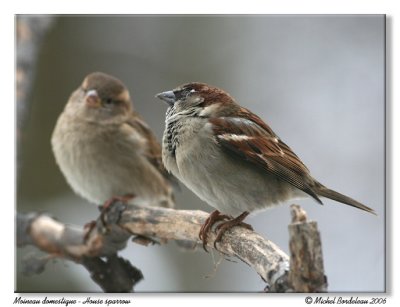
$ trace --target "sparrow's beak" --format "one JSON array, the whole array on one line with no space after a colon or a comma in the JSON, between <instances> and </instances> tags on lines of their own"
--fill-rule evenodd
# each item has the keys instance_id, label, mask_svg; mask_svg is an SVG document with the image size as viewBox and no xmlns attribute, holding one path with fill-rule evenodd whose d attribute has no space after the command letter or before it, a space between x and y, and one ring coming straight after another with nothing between
<instances>
[{"instance_id":1,"label":"sparrow's beak","mask_svg":"<svg viewBox=\"0 0 400 307\"><path fill-rule=\"evenodd\" d=\"M96 90L90 90L86 93L85 98L86 103L89 107L96 108L97 108L101 106L101 100Z\"/></svg>"},{"instance_id":2,"label":"sparrow's beak","mask_svg":"<svg viewBox=\"0 0 400 307\"><path fill-rule=\"evenodd\" d=\"M175 95L173 91L168 91L160 93L155 96L156 97L166 102L169 106L173 106L176 101L176 99Z\"/></svg>"}]
</instances>

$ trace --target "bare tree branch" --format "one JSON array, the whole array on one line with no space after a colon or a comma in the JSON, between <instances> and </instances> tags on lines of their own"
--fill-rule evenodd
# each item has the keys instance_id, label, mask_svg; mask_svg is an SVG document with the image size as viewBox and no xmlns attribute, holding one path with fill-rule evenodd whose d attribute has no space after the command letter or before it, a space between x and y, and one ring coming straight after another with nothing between
<instances>
[{"instance_id":1,"label":"bare tree branch","mask_svg":"<svg viewBox=\"0 0 400 307\"><path fill-rule=\"evenodd\" d=\"M218 250L227 256L238 258L254 269L269 285L271 291L281 291L289 286L287 284L287 274L289 266L289 261L288 257L279 247L269 240L265 239L258 234L242 227L236 227L226 232L221 241L217 246ZM198 237L200 227L208 216L206 212L198 211L178 210L154 208L129 208L122 214L120 224L125 229L132 233L147 236L154 236L161 239L168 240L180 240L189 241L202 244ZM207 249L214 248L213 243L215 238L215 234L211 232L208 242Z\"/></svg>"},{"instance_id":2,"label":"bare tree branch","mask_svg":"<svg viewBox=\"0 0 400 307\"><path fill-rule=\"evenodd\" d=\"M290 241L289 243L291 255L290 262L290 269L289 278L290 282L293 287L295 292L327 292L327 279L324 272L321 241L319 232L317 227L317 223L313 221L307 223L307 217L305 211L297 205L291 205L292 222L289 226Z\"/></svg>"},{"instance_id":3,"label":"bare tree branch","mask_svg":"<svg viewBox=\"0 0 400 307\"><path fill-rule=\"evenodd\" d=\"M46 215L19 215L17 225L17 242L19 246L31 244L50 254L79 262L85 257L97 257L114 255L119 250L125 248L127 239L132 235L138 235L152 238L163 243L168 240L189 241L196 244L201 244L198 235L201 226L209 214L201 211L178 210L152 207L142 207L126 206L118 203L112 206L109 212L97 220L97 224L88 235L82 227L64 224ZM269 291L286 291L288 287L287 282L289 263L289 258L278 246L254 232L240 227L235 227L226 233L217 245L220 252L227 256L236 257L251 266L269 285ZM212 243L215 238L215 234L210 234L208 249L214 248Z\"/></svg>"},{"instance_id":4,"label":"bare tree branch","mask_svg":"<svg viewBox=\"0 0 400 307\"><path fill-rule=\"evenodd\" d=\"M92 267L93 263L98 262L98 257L114 257L118 250L125 248L128 238L133 235L151 239L163 243L169 240L190 242L194 245L201 245L198 235L201 226L207 217L207 213L200 211L178 210L155 207L144 207L128 206L117 202L106 213L102 214L91 231L87 233L82 227L64 224L46 215L22 215L18 216L17 231L18 245L24 245L31 244L50 254L72 260L84 264L86 268ZM304 258L292 253L296 259L291 262L291 281L289 278L289 258L277 245L254 232L242 227L234 227L226 232L217 246L219 252L228 257L235 257L243 261L255 270L267 284L266 290L272 292L322 291L327 289L315 284L315 279L304 279L303 268L309 268L308 277L314 274L312 263L316 259L311 257ZM299 253L305 253L301 243L297 249L296 241L299 236L308 237L307 227L314 227L314 222L296 221L289 226L292 238L291 243ZM307 241L310 254L314 255L314 248L318 249L319 245ZM216 234L210 233L208 249L214 248L213 243ZM308 286L298 287L299 283L312 283ZM323 271L323 267L314 263L317 267ZM96 258L94 262L90 262L91 257ZM300 277L294 277L297 270ZM291 282L295 284L296 288L292 287ZM92 278L97 282L96 278Z\"/></svg>"},{"instance_id":5,"label":"bare tree branch","mask_svg":"<svg viewBox=\"0 0 400 307\"><path fill-rule=\"evenodd\" d=\"M104 292L132 292L133 288L139 281L143 279L143 275L141 271L130 264L130 262L119 256L115 255L108 257L104 260L99 257L82 257L82 265L90 272L92 280L102 288Z\"/></svg>"},{"instance_id":6,"label":"bare tree branch","mask_svg":"<svg viewBox=\"0 0 400 307\"><path fill-rule=\"evenodd\" d=\"M28 255L23 271L28 275L39 273L43 271L47 261L55 257L59 257L71 260L81 264L88 270L92 279L106 292L132 292L136 283L144 278L140 270L131 265L129 261L117 256L117 251L125 248L128 239L131 235L121 228L111 224L107 225L108 230L106 230L100 219L89 234L90 229L61 223L47 215L41 214L17 214L17 246L33 245L49 254L49 257L44 257L32 255ZM114 214L119 214L115 209L110 212L110 217ZM107 257L106 261L100 258L100 257Z\"/></svg>"}]
</instances>

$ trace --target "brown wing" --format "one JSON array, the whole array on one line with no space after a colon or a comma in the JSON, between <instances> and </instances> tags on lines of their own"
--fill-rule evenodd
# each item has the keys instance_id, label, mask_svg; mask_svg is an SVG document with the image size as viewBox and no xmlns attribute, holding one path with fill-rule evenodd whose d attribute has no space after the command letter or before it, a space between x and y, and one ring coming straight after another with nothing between
<instances>
[{"instance_id":1,"label":"brown wing","mask_svg":"<svg viewBox=\"0 0 400 307\"><path fill-rule=\"evenodd\" d=\"M146 155L148 159L160 172L165 178L175 185L177 184L176 180L165 168L162 161L161 152L161 146L157 140L154 134L150 128L144 120L136 113L135 116L131 117L127 124L132 127L137 131L141 133L146 139L148 143Z\"/></svg>"},{"instance_id":2,"label":"brown wing","mask_svg":"<svg viewBox=\"0 0 400 307\"><path fill-rule=\"evenodd\" d=\"M210 118L215 136L217 141L227 153L248 161L264 169L268 172L289 183L308 194L320 203L322 203L312 188L314 180L311 177L307 168L300 160L294 152L284 143L279 138L268 125L263 122L259 117L247 110L243 110L239 117Z\"/></svg>"}]
</instances>

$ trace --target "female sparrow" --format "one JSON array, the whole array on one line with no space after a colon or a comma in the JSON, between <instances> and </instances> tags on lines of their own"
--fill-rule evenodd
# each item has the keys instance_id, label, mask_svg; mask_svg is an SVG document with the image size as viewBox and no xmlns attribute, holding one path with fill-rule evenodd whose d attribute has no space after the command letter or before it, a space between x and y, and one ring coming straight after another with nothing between
<instances>
[{"instance_id":1,"label":"female sparrow","mask_svg":"<svg viewBox=\"0 0 400 307\"><path fill-rule=\"evenodd\" d=\"M120 197L126 200L134 196L134 204L174 207L174 201L171 177L163 166L161 158L161 146L148 126L133 108L128 90L121 81L107 74L96 72L88 75L70 97L56 124L51 140L52 147L57 163L69 184L75 192L92 203L98 204Z\"/></svg>"},{"instance_id":2,"label":"female sparrow","mask_svg":"<svg viewBox=\"0 0 400 307\"><path fill-rule=\"evenodd\" d=\"M218 88L202 83L189 83L172 90L155 95L169 105L166 115L166 126L163 137L162 156L165 167L199 197L217 210L212 212L202 227L199 235L204 247L207 241L207 233L216 221L224 221L215 228L218 232L214 244L220 240L225 230L239 224L251 229L251 226L242 222L249 213L261 209L267 208L292 199L310 196L322 205L321 197L326 197L374 214L372 209L349 197L327 188L312 177L308 169L297 156L272 130L264 121L247 109L243 108L226 92Z\"/></svg>"}]
</instances>

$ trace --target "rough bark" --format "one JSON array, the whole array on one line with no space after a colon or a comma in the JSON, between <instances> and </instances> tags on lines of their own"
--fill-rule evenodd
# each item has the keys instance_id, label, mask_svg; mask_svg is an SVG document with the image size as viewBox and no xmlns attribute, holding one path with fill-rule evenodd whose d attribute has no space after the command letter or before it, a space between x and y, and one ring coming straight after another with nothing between
<instances>
[{"instance_id":1,"label":"rough bark","mask_svg":"<svg viewBox=\"0 0 400 307\"><path fill-rule=\"evenodd\" d=\"M61 257L75 261L79 263L84 259L92 257L109 257L115 255L117 251L125 248L128 239L131 235L148 238L161 243L171 240L175 240L179 242L189 242L194 245L201 244L198 235L201 226L207 217L207 213L199 211L177 210L161 208L127 206L122 204L116 204L111 207L111 210L97 220L96 225L89 233L81 227L64 224L47 215L28 214L18 216L17 231L17 242L19 246L30 244L54 256ZM251 266L269 285L269 291L284 291L288 290L287 280L289 264L289 258L277 245L254 232L241 227L236 227L226 232L218 246L218 251L229 257L236 257ZM209 239L208 248L212 250L215 234L211 233Z\"/></svg>"},{"instance_id":2,"label":"rough bark","mask_svg":"<svg viewBox=\"0 0 400 307\"><path fill-rule=\"evenodd\" d=\"M318 230L317 223L313 221L307 222L306 212L297 205L292 205L291 208L292 218L292 222L289 226L290 242L289 241L290 253L290 264L289 281L295 292L327 292L327 279L324 273L322 250L320 235Z\"/></svg>"},{"instance_id":3,"label":"rough bark","mask_svg":"<svg viewBox=\"0 0 400 307\"><path fill-rule=\"evenodd\" d=\"M142 278L140 271L129 264L129 270L123 268L126 260L115 261L117 252L125 247L128 239L134 235L134 242L143 243L155 242L164 243L171 240L193 246L201 246L201 242L198 236L200 228L209 214L201 211L178 210L155 207L139 207L116 203L110 207L108 211L101 214L91 228L86 228L64 224L47 215L39 214L18 215L17 228L17 242L19 246L31 244L54 257L62 257L82 264L89 270L93 280L101 286L105 291L116 292L128 291L127 284L131 287ZM289 226L291 257L289 275L289 258L276 244L254 232L243 227L235 227L227 231L217 245L217 251L228 257L234 257L240 259L254 269L257 273L267 284L265 291L272 292L317 292L326 291L326 279L323 272L321 245L315 222L307 222L305 214L298 208L296 217ZM120 270L132 272L124 277L123 274L110 275L109 279L104 279L104 274L111 274L110 269L116 272ZM207 247L209 251L214 248L215 233L210 233ZM120 283L120 279L110 283L113 278L126 278L125 287ZM100 256L115 260L101 260Z\"/></svg>"}]
</instances>

